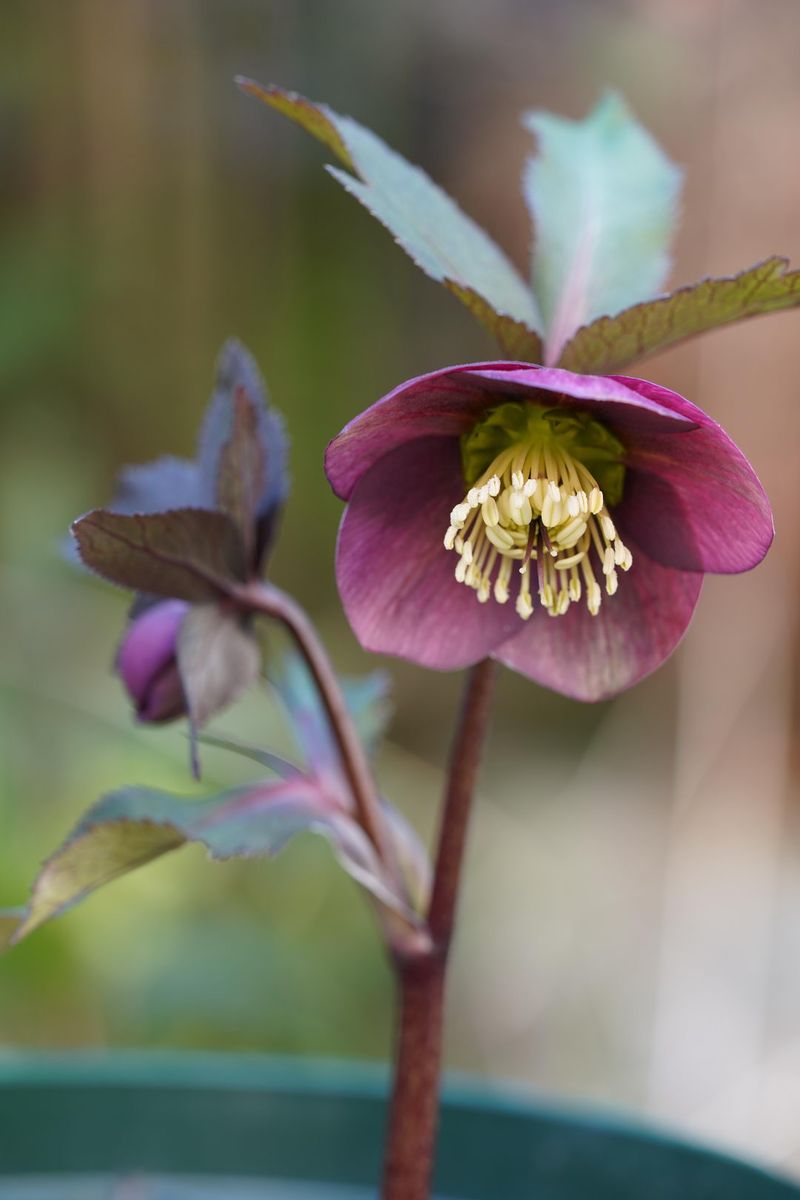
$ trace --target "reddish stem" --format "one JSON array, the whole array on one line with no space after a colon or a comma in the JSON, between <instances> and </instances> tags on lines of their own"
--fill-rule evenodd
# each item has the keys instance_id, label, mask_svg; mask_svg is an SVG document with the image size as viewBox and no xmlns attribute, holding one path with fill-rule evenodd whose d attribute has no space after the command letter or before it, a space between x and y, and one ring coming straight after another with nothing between
<instances>
[{"instance_id":1,"label":"reddish stem","mask_svg":"<svg viewBox=\"0 0 800 1200\"><path fill-rule=\"evenodd\" d=\"M312 674L336 740L345 773L349 782L359 822L374 845L386 869L398 887L402 886L371 771L362 743L352 724L340 686L326 653L311 622L303 610L290 596L269 584L253 583L242 587L233 593L233 599L250 611L255 611L280 621L290 632Z\"/></svg>"},{"instance_id":2,"label":"reddish stem","mask_svg":"<svg viewBox=\"0 0 800 1200\"><path fill-rule=\"evenodd\" d=\"M496 666L487 659L471 669L466 682L460 717L452 744L444 808L442 816L428 923L433 949L423 955L394 955L399 997L394 1085L390 1109L382 1200L428 1200L435 1153L438 1114L446 967L454 926L470 810L490 713Z\"/></svg>"}]
</instances>

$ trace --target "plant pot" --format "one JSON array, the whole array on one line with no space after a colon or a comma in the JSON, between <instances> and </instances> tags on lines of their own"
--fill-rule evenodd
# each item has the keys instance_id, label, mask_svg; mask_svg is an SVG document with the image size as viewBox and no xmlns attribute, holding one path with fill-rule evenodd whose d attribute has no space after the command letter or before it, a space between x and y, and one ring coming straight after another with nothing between
<instances>
[{"instance_id":1,"label":"plant pot","mask_svg":"<svg viewBox=\"0 0 800 1200\"><path fill-rule=\"evenodd\" d=\"M5 1200L189 1200L363 1200L375 1194L385 1114L385 1077L377 1072L341 1065L234 1056L117 1053L108 1055L23 1055L0 1059L0 1196ZM438 1196L465 1200L799 1200L800 1187L719 1154L603 1116L576 1113L462 1087L450 1087L444 1105L436 1188ZM115 1174L129 1177L126 1184L112 1186L109 1181Z\"/></svg>"}]
</instances>

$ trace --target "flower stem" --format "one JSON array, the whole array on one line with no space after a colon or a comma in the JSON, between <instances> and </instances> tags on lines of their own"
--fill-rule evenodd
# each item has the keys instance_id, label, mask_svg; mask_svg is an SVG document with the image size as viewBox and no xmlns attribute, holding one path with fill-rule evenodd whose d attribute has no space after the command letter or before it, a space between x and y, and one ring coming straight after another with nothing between
<instances>
[{"instance_id":1,"label":"flower stem","mask_svg":"<svg viewBox=\"0 0 800 1200\"><path fill-rule=\"evenodd\" d=\"M359 822L374 846L385 867L397 884L401 883L372 774L363 746L352 724L341 689L326 652L305 612L290 596L269 584L255 582L238 589L233 598L250 612L255 611L279 621L288 629L312 674L332 729L352 793Z\"/></svg>"},{"instance_id":2,"label":"flower stem","mask_svg":"<svg viewBox=\"0 0 800 1200\"><path fill-rule=\"evenodd\" d=\"M394 1085L390 1109L382 1200L425 1200L429 1197L437 1133L446 969L454 927L462 865L472 800L489 718L495 678L495 664L487 659L471 669L466 682L460 717L452 745L428 920L432 948L423 955L394 954L399 996Z\"/></svg>"}]
</instances>

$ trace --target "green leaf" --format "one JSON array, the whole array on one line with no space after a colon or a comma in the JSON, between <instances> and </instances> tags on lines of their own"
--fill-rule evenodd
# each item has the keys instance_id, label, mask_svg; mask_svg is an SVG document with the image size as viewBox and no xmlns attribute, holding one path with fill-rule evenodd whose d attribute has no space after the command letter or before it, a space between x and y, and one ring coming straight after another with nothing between
<instances>
[{"instance_id":1,"label":"green leaf","mask_svg":"<svg viewBox=\"0 0 800 1200\"><path fill-rule=\"evenodd\" d=\"M295 765L275 753L219 735L200 734L196 740L201 744L225 750L259 764L282 778L290 778L302 773Z\"/></svg>"},{"instance_id":2,"label":"green leaf","mask_svg":"<svg viewBox=\"0 0 800 1200\"><path fill-rule=\"evenodd\" d=\"M26 916L26 909L14 909L12 910L0 910L0 954L4 953L13 943L15 935Z\"/></svg>"},{"instance_id":3,"label":"green leaf","mask_svg":"<svg viewBox=\"0 0 800 1200\"><path fill-rule=\"evenodd\" d=\"M159 513L126 515L100 509L90 512L73 523L72 529L82 561L90 568L117 585L150 594L200 602L219 599L227 594L231 585L244 581L246 574L243 544L238 530L227 514L202 509L184 508Z\"/></svg>"},{"instance_id":4,"label":"green leaf","mask_svg":"<svg viewBox=\"0 0 800 1200\"><path fill-rule=\"evenodd\" d=\"M143 821L120 818L109 824L98 824L90 829L80 830L46 862L34 886L29 906L13 932L9 944L15 944L50 919L74 905L98 888L180 846L185 840L174 827L151 820Z\"/></svg>"},{"instance_id":5,"label":"green leaf","mask_svg":"<svg viewBox=\"0 0 800 1200\"><path fill-rule=\"evenodd\" d=\"M659 291L669 268L668 247L674 225L681 174L632 115L621 98L609 93L583 121L573 121L540 111L525 115L525 124L538 138L539 154L527 162L523 188L534 221L533 288L543 316L546 332L545 362L554 364L574 331L602 314L614 313Z\"/></svg>"},{"instance_id":6,"label":"green leaf","mask_svg":"<svg viewBox=\"0 0 800 1200\"><path fill-rule=\"evenodd\" d=\"M606 373L618 370L637 358L659 351L700 333L755 316L800 306L800 270L788 270L789 262L786 258L774 256L732 276L709 278L680 288L668 295L629 308L614 317L604 317L580 329L564 349L559 365L577 372Z\"/></svg>"},{"instance_id":7,"label":"green leaf","mask_svg":"<svg viewBox=\"0 0 800 1200\"><path fill-rule=\"evenodd\" d=\"M326 836L343 868L384 906L416 926L418 921L403 898L398 897L386 878L370 841L352 818L333 803L316 781L304 776L242 787L205 800L193 800L145 788L126 788L104 797L87 814L60 849L44 865L35 883L26 911L0 913L0 951L16 943L50 919L56 917L104 885L185 844L202 844L212 859L271 857L280 852L291 838L304 831Z\"/></svg>"},{"instance_id":8,"label":"green leaf","mask_svg":"<svg viewBox=\"0 0 800 1200\"><path fill-rule=\"evenodd\" d=\"M540 363L543 355L542 341L538 334L521 321L517 320L506 314L496 312L481 295L472 288L462 286L450 279L444 279L444 286L456 296L494 337L510 360Z\"/></svg>"},{"instance_id":9,"label":"green leaf","mask_svg":"<svg viewBox=\"0 0 800 1200\"><path fill-rule=\"evenodd\" d=\"M322 105L272 85L265 87L249 79L236 80L242 89L295 121L334 151L348 171L330 167L330 173L392 233L396 240L424 272L453 291L493 334L509 335L514 323L522 328L533 358L539 359L538 315L531 291L500 248L421 169L408 163L366 128Z\"/></svg>"}]
</instances>

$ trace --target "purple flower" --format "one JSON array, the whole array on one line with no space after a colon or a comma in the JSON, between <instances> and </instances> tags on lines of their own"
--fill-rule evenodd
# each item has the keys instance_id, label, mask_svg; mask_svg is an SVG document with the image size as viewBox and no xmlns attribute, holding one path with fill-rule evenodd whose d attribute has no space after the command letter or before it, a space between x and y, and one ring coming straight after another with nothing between
<instances>
[{"instance_id":1,"label":"purple flower","mask_svg":"<svg viewBox=\"0 0 800 1200\"><path fill-rule=\"evenodd\" d=\"M546 686L580 700L601 700L630 686L664 662L688 626L705 574L748 571L764 557L774 535L769 501L746 458L716 422L679 394L647 381L619 376L590 376L509 361L451 367L405 382L353 420L328 447L325 470L336 494L347 502L337 548L337 582L352 627L364 647L444 670L464 667L490 655Z\"/></svg>"},{"instance_id":2,"label":"purple flower","mask_svg":"<svg viewBox=\"0 0 800 1200\"><path fill-rule=\"evenodd\" d=\"M131 620L119 649L116 666L125 686L135 706L138 720L149 723L166 722L187 714L188 708L177 660L178 638L183 621L190 608L188 603L177 600L168 600L153 604Z\"/></svg>"}]
</instances>

